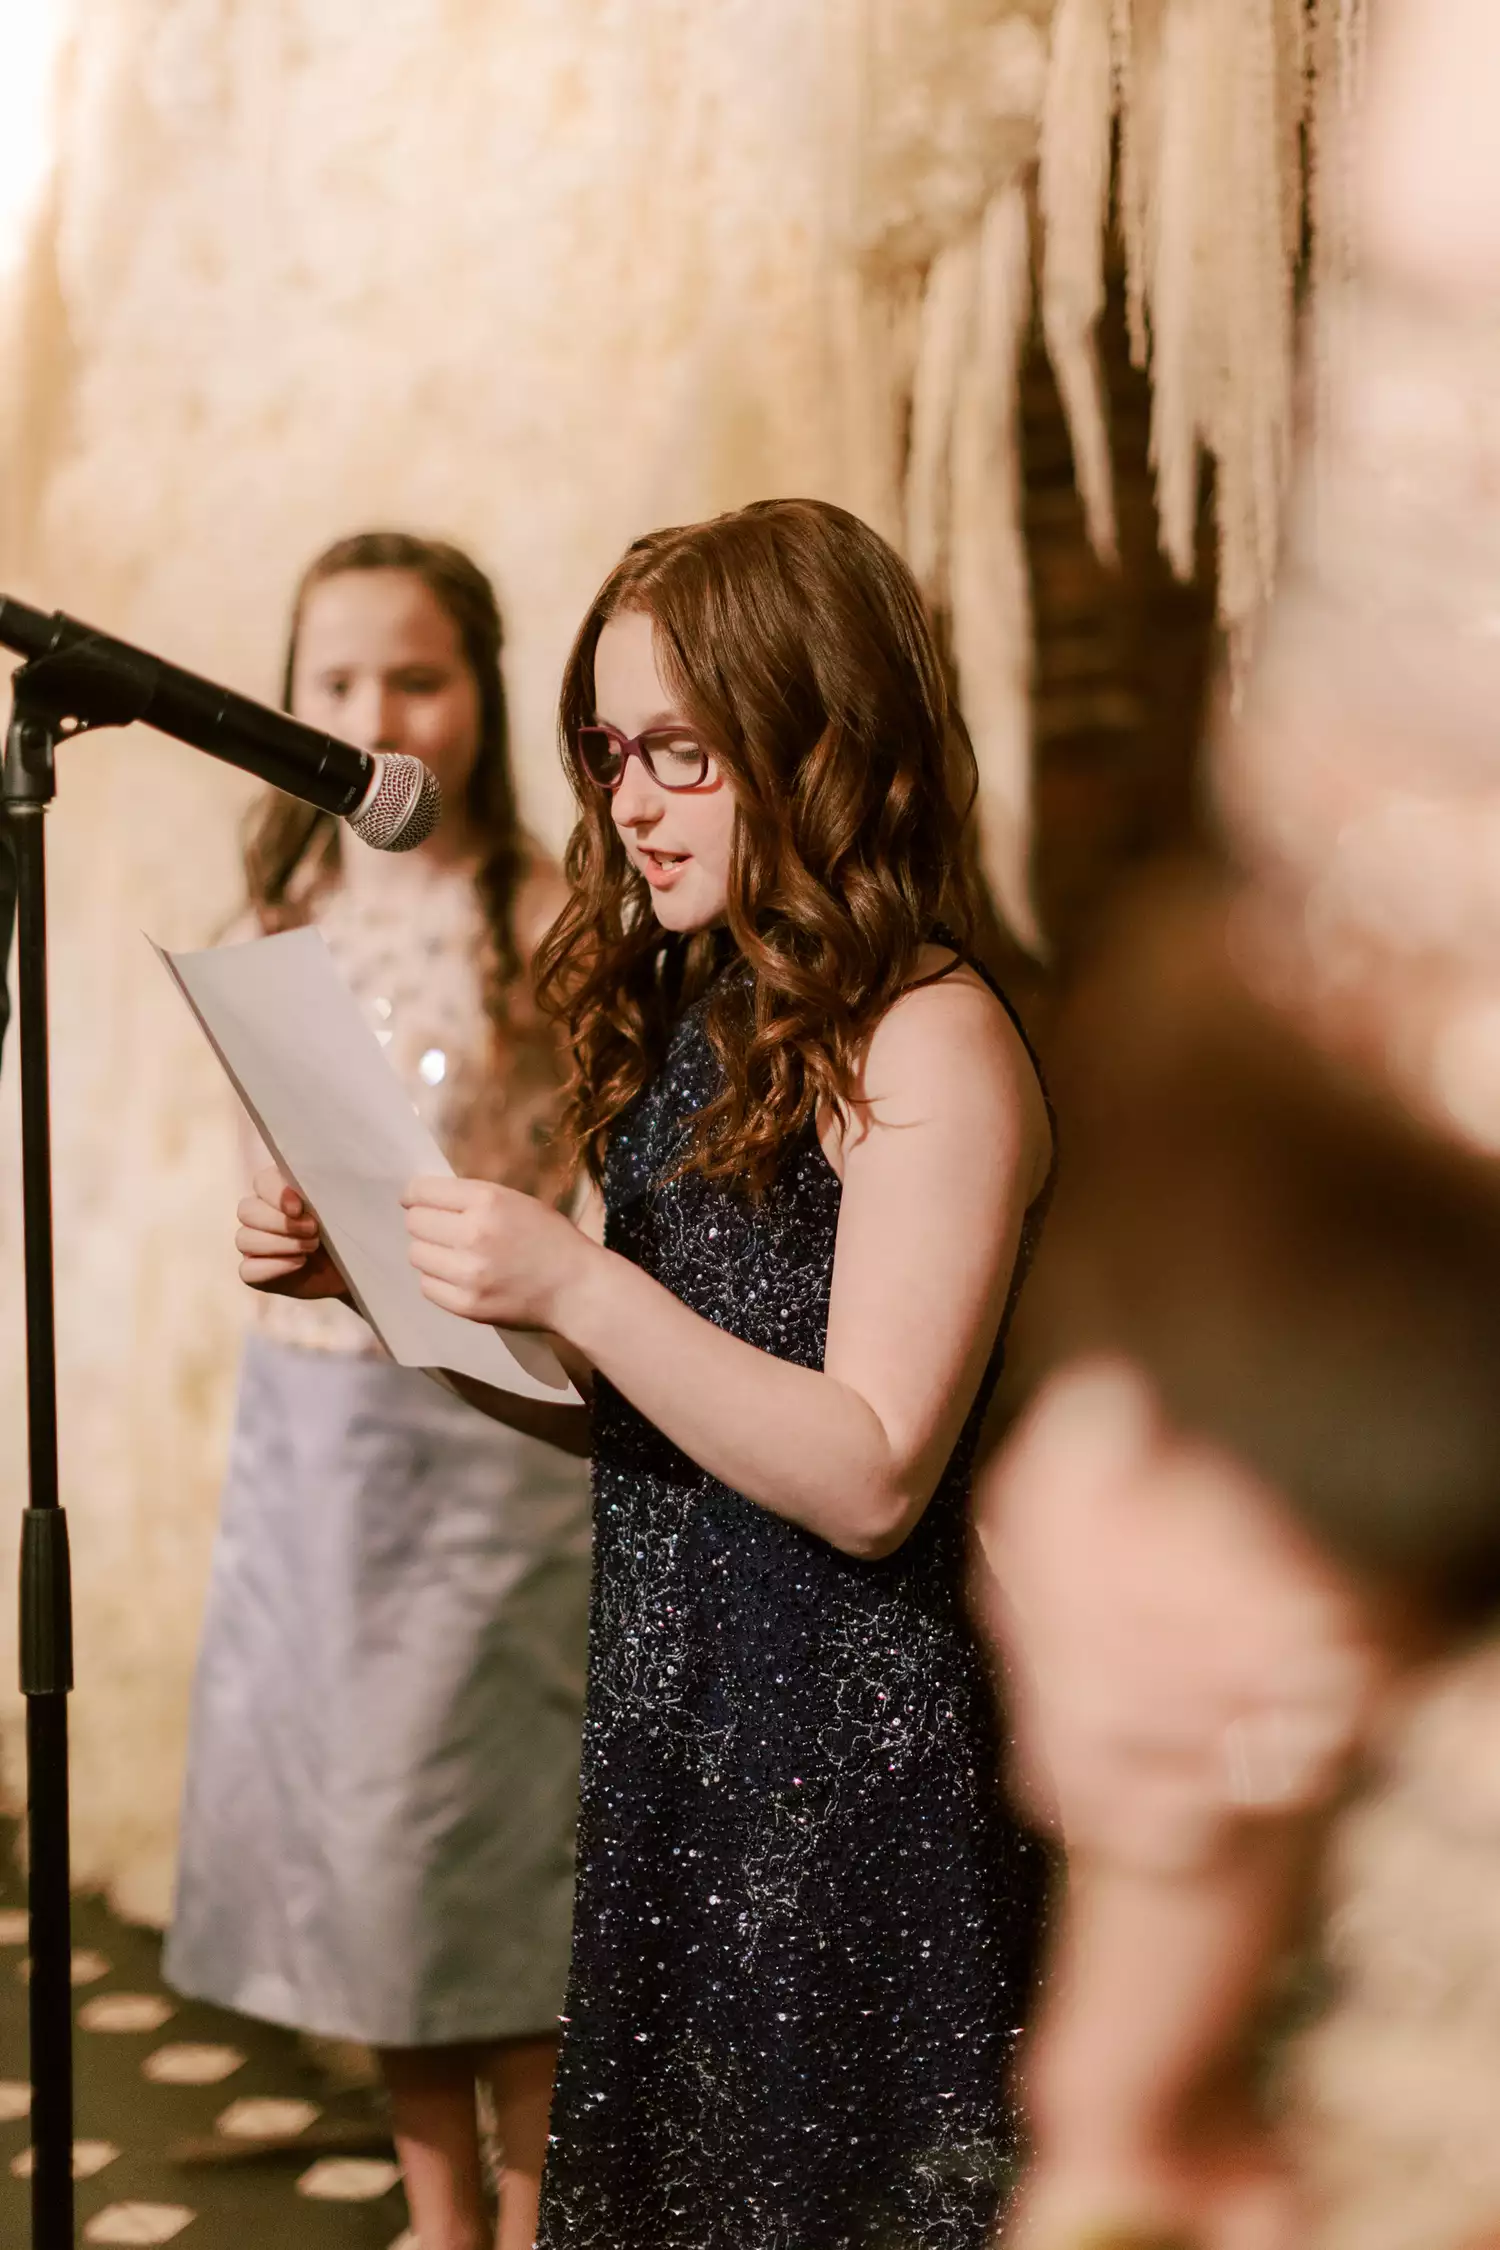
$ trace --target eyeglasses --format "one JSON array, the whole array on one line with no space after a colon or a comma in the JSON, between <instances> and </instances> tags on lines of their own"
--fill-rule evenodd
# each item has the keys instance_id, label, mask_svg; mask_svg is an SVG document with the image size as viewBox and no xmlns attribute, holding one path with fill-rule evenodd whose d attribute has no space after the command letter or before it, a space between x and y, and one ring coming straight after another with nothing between
<instances>
[{"instance_id":1,"label":"eyeglasses","mask_svg":"<svg viewBox=\"0 0 1500 2250\"><path fill-rule=\"evenodd\" d=\"M647 774L664 790L686 790L703 785L714 767L711 753L692 735L680 727L655 727L632 739L603 721L577 727L574 739L579 764L592 782L613 793L622 783L630 756L638 756Z\"/></svg>"}]
</instances>

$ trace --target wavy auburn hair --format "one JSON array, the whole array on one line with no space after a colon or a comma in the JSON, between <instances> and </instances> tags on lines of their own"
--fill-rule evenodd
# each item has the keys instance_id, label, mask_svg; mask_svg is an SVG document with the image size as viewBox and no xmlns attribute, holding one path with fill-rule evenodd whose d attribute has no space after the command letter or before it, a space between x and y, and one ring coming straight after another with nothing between
<instances>
[{"instance_id":1,"label":"wavy auburn hair","mask_svg":"<svg viewBox=\"0 0 1500 2250\"><path fill-rule=\"evenodd\" d=\"M347 536L324 550L306 570L296 589L283 666L282 707L290 712L301 616L311 591L326 580L348 574L395 570L418 578L451 622L476 688L479 708L476 758L467 789L467 812L482 848L474 882L491 938L492 966L486 997L491 1019L504 1028L513 986L523 970L513 922L517 891L536 853L520 824L510 757L508 716L502 669L503 625L490 579L466 553L446 542L402 532L376 531ZM306 923L315 897L339 880L342 826L336 818L273 789L252 808L243 841L248 900L266 930L280 930Z\"/></svg>"},{"instance_id":2,"label":"wavy auburn hair","mask_svg":"<svg viewBox=\"0 0 1500 2250\"><path fill-rule=\"evenodd\" d=\"M978 785L972 751L951 707L944 670L912 576L891 547L856 517L825 502L765 501L695 526L660 531L635 542L595 596L567 663L560 704L560 738L580 811L565 860L572 896L539 954L539 993L569 1029L574 1055L568 1117L580 1152L598 1181L613 1124L660 1067L673 1022L706 993L705 1032L723 1070L723 1088L696 1118L684 1169L737 1182L754 1199L765 1193L789 1144L825 1109L847 1112L857 1095L861 1054L879 1018L914 977L919 951L939 923L967 938L977 911L964 834ZM594 653L608 619L627 611L651 615L659 668L728 777L737 803L725 929L685 935L662 929L612 820L610 797L578 772L575 730L595 717ZM737 953L743 973L719 974Z\"/></svg>"}]
</instances>

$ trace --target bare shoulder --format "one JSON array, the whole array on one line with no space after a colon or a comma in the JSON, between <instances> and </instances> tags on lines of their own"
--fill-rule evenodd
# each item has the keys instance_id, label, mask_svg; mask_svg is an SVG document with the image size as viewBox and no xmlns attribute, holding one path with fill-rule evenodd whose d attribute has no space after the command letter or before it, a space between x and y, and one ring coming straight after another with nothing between
<instances>
[{"instance_id":1,"label":"bare shoulder","mask_svg":"<svg viewBox=\"0 0 1500 2250\"><path fill-rule=\"evenodd\" d=\"M964 962L938 976L952 955L936 947L924 950L917 981L894 1001L871 1034L861 1074L863 1096L856 1116L823 1144L836 1168L860 1146L912 1127L930 1127L1007 1146L1026 1179L1028 1199L1040 1190L1051 1160L1051 1127L1041 1086L1027 1047L1005 1008L981 976Z\"/></svg>"},{"instance_id":2,"label":"bare shoulder","mask_svg":"<svg viewBox=\"0 0 1500 2250\"><path fill-rule=\"evenodd\" d=\"M948 1091L971 1081L989 1094L1006 1085L1019 1094L1037 1086L1035 1067L1009 1013L979 973L963 961L951 967L952 956L932 946L918 963L918 980L900 994L874 1028L866 1052L863 1075L865 1095L871 1102L889 1098L905 1087L918 1092L926 1082Z\"/></svg>"}]
</instances>

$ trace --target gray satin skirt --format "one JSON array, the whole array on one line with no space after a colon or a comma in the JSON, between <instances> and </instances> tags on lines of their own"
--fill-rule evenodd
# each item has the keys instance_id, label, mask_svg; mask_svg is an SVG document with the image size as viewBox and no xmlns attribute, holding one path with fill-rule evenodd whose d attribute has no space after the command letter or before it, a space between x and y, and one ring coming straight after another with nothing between
<instances>
[{"instance_id":1,"label":"gray satin skirt","mask_svg":"<svg viewBox=\"0 0 1500 2250\"><path fill-rule=\"evenodd\" d=\"M177 1893L163 1967L178 1991L304 2031L383 2047L488 2041L555 2033L568 1966L589 1576L587 1465L491 1422L415 1370L252 1339L247 1348L193 1701Z\"/></svg>"}]
</instances>

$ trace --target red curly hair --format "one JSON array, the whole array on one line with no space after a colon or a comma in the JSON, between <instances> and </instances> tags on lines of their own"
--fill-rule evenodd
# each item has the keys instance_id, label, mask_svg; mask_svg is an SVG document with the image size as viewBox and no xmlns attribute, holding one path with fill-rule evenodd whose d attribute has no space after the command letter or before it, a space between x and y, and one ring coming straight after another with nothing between
<instances>
[{"instance_id":1,"label":"red curly hair","mask_svg":"<svg viewBox=\"0 0 1500 2250\"><path fill-rule=\"evenodd\" d=\"M661 1066L673 1022L706 993L705 1032L723 1070L723 1088L696 1120L686 1167L763 1194L787 1148L821 1112L849 1111L867 1038L898 994L914 980L919 952L939 924L966 938L977 909L965 831L978 785L972 751L951 706L945 674L912 576L891 547L855 516L822 501L766 501L694 526L660 531L634 542L593 600L567 663L560 701L560 735L580 813L565 858L572 896L538 955L539 992L568 1028L575 1060L567 1111L579 1151L598 1181L613 1124ZM725 931L675 934L657 924L645 883L628 861L605 794L579 774L573 747L579 726L595 719L594 655L605 623L627 610L651 615L660 668L729 779L737 802ZM731 943L747 973L721 975Z\"/></svg>"}]
</instances>

